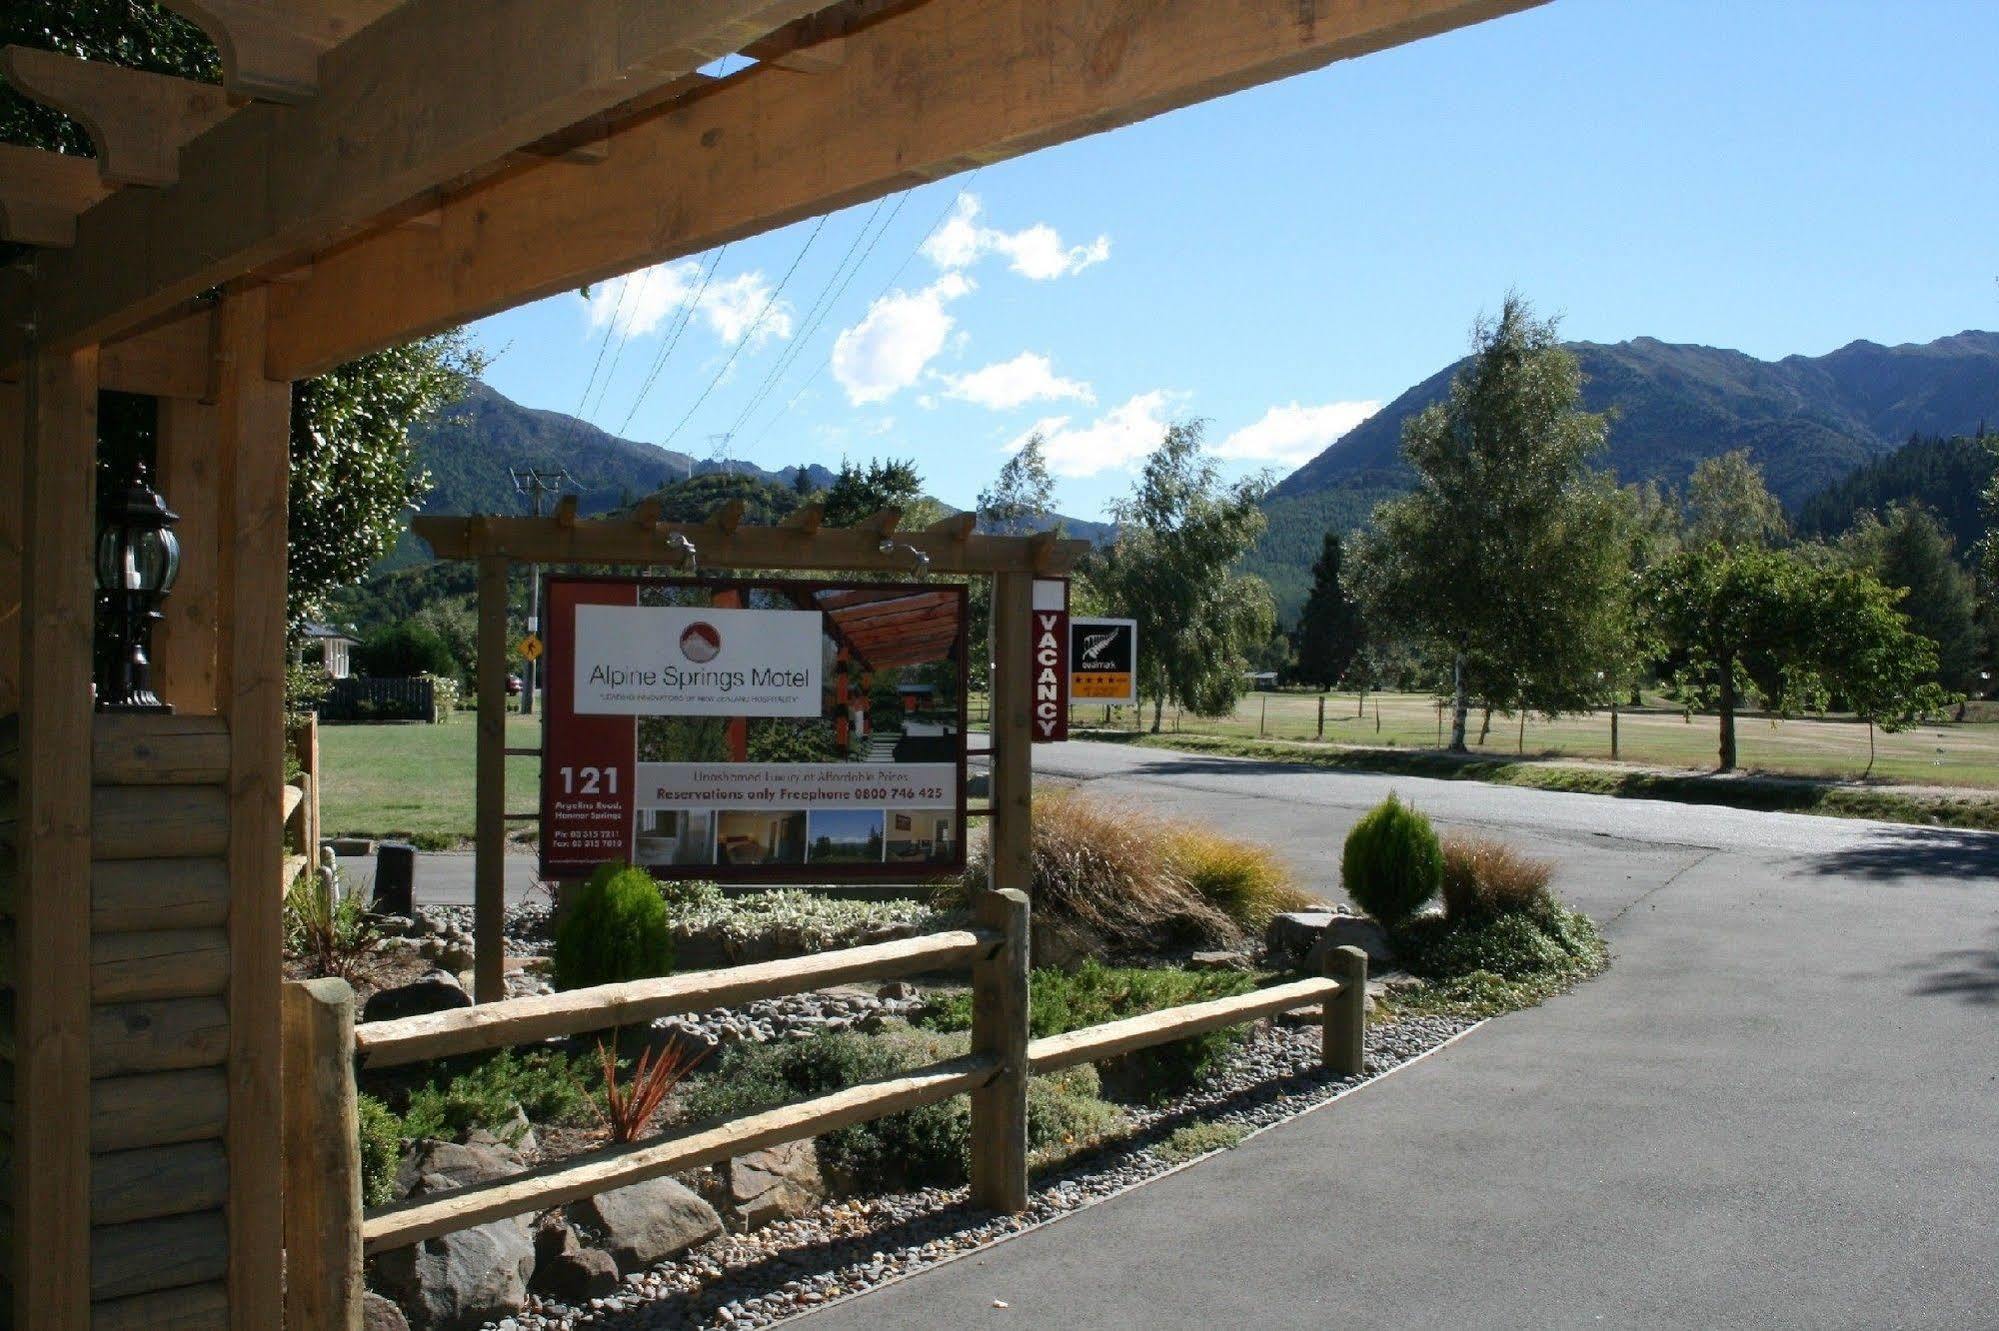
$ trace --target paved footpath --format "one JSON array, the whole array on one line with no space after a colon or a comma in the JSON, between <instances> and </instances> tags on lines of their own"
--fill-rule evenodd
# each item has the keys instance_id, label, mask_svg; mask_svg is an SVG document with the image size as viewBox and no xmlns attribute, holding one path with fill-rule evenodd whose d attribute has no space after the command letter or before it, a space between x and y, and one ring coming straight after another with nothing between
<instances>
[{"instance_id":1,"label":"paved footpath","mask_svg":"<svg viewBox=\"0 0 1999 1331\"><path fill-rule=\"evenodd\" d=\"M1392 785L1447 826L1481 826L1559 860L1558 888L1607 927L1616 961L1606 976L1538 1009L1495 1020L1437 1055L1218 1157L1014 1241L811 1316L807 1331L910 1328L1415 1327L1999 1327L1999 836L1411 779L1311 771L1074 743L1037 754L1037 771L1282 843L1308 881L1325 882L1347 826Z\"/></svg>"}]
</instances>

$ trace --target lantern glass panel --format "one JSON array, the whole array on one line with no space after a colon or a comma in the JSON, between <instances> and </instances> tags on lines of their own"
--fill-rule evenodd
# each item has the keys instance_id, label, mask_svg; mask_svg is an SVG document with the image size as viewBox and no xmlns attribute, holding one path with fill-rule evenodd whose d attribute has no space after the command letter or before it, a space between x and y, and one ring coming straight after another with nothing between
<instances>
[{"instance_id":1,"label":"lantern glass panel","mask_svg":"<svg viewBox=\"0 0 1999 1331\"><path fill-rule=\"evenodd\" d=\"M129 575L133 580L126 584L131 589L163 593L171 588L177 574L179 559L178 543L172 532L162 529L142 529L133 533Z\"/></svg>"}]
</instances>

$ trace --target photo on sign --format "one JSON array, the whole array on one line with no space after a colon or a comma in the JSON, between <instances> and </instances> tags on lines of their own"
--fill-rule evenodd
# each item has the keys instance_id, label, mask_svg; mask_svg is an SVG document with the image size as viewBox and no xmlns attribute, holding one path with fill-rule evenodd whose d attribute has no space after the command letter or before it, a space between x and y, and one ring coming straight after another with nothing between
<instances>
[{"instance_id":1,"label":"photo on sign","mask_svg":"<svg viewBox=\"0 0 1999 1331\"><path fill-rule=\"evenodd\" d=\"M746 882L916 881L951 876L964 866L966 591L958 585L557 577L547 587L548 686L543 762L544 873L551 878L580 877L605 860L626 860L662 876Z\"/></svg>"}]
</instances>

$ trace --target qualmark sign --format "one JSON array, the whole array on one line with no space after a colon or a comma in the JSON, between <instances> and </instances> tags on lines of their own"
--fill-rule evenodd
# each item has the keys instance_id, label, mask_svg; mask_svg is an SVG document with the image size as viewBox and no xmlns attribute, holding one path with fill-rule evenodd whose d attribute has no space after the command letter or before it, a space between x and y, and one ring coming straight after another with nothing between
<instances>
[{"instance_id":1,"label":"qualmark sign","mask_svg":"<svg viewBox=\"0 0 1999 1331\"><path fill-rule=\"evenodd\" d=\"M730 717L818 717L822 711L822 611L580 605L575 608L574 711L582 715L725 716Z\"/></svg>"},{"instance_id":2,"label":"qualmark sign","mask_svg":"<svg viewBox=\"0 0 1999 1331\"><path fill-rule=\"evenodd\" d=\"M1033 609L1031 619L1032 738L1036 742L1055 742L1067 739L1068 719L1068 583L1066 579L1036 579L1033 588Z\"/></svg>"}]
</instances>

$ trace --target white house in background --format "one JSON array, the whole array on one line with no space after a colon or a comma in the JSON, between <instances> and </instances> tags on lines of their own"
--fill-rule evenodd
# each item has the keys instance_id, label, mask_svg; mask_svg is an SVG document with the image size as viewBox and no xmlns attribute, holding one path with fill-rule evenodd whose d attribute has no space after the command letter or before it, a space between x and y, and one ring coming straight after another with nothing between
<instances>
[{"instance_id":1,"label":"white house in background","mask_svg":"<svg viewBox=\"0 0 1999 1331\"><path fill-rule=\"evenodd\" d=\"M301 628L301 645L297 654L302 663L312 660L316 653L329 678L344 679L351 675L350 651L359 640L335 626L307 621Z\"/></svg>"}]
</instances>

